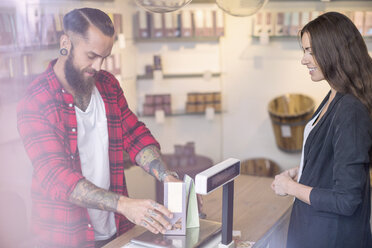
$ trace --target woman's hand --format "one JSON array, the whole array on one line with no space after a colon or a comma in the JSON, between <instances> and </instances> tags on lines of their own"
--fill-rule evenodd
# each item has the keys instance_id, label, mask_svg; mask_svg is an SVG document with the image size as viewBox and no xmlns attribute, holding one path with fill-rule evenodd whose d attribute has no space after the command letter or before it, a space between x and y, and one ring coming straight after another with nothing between
<instances>
[{"instance_id":1,"label":"woman's hand","mask_svg":"<svg viewBox=\"0 0 372 248\"><path fill-rule=\"evenodd\" d=\"M292 168L288 170L286 171L288 171L288 175L295 181L297 181L298 177L299 166Z\"/></svg>"},{"instance_id":2,"label":"woman's hand","mask_svg":"<svg viewBox=\"0 0 372 248\"><path fill-rule=\"evenodd\" d=\"M286 170L280 174L275 176L275 180L272 182L271 187L274 190L277 195L284 196L288 195L289 187L290 183L294 182L293 179L293 174L290 174L289 170ZM296 174L295 177L297 176Z\"/></svg>"},{"instance_id":3,"label":"woman's hand","mask_svg":"<svg viewBox=\"0 0 372 248\"><path fill-rule=\"evenodd\" d=\"M289 195L293 196L306 203L310 205L310 194L312 190L312 187L297 183L297 182L299 167L297 167L287 170L276 176L275 177L274 181L272 182L271 187L275 192L277 195L284 196Z\"/></svg>"}]
</instances>

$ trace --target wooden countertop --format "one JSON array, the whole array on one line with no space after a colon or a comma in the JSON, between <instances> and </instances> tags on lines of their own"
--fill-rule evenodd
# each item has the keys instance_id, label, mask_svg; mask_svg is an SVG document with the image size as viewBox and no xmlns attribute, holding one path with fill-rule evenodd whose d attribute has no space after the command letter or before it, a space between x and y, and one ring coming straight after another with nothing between
<instances>
[{"instance_id":1,"label":"wooden countertop","mask_svg":"<svg viewBox=\"0 0 372 248\"><path fill-rule=\"evenodd\" d=\"M204 220L200 220L200 227L196 228L187 228L187 236L175 236L169 239L176 239L182 242L185 247L197 247L210 238L210 237L220 233L221 229L221 224L213 221ZM104 246L103 248L116 248L121 247L130 242L131 239L141 234L147 230L139 226L135 226L127 232ZM160 237L163 238L163 236Z\"/></svg>"},{"instance_id":2,"label":"wooden countertop","mask_svg":"<svg viewBox=\"0 0 372 248\"><path fill-rule=\"evenodd\" d=\"M241 240L251 241L261 243L261 240L266 239L268 235L279 222L282 222L284 217L287 218L290 209L293 203L293 197L286 196L282 197L275 195L270 186L274 178L258 177L245 175L241 175L235 180L234 189L234 215L233 230L241 230ZM203 212L206 213L206 220L221 222L222 212L222 187L208 195L203 197ZM129 242L131 238L143 233L145 229L136 225L135 227L106 245L105 248L120 247Z\"/></svg>"},{"instance_id":3,"label":"wooden countertop","mask_svg":"<svg viewBox=\"0 0 372 248\"><path fill-rule=\"evenodd\" d=\"M274 178L249 176L247 175L241 175L235 180L234 187L234 213L233 230L240 230L242 235L241 238L243 240L256 242L260 240L289 210L293 203L293 197L287 196L284 197L275 195L270 186ZM207 214L206 219L221 222L222 216L222 188L219 189L206 196L203 197L203 212Z\"/></svg>"}]
</instances>

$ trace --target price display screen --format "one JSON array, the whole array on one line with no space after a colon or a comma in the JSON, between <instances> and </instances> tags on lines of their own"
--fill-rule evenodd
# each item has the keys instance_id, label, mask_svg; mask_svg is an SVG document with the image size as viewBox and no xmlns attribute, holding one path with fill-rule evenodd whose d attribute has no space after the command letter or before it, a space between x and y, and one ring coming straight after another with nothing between
<instances>
[{"instance_id":1,"label":"price display screen","mask_svg":"<svg viewBox=\"0 0 372 248\"><path fill-rule=\"evenodd\" d=\"M237 162L231 166L208 178L207 187L207 191L209 192L222 185L229 181L235 177L240 174L240 162Z\"/></svg>"}]
</instances>

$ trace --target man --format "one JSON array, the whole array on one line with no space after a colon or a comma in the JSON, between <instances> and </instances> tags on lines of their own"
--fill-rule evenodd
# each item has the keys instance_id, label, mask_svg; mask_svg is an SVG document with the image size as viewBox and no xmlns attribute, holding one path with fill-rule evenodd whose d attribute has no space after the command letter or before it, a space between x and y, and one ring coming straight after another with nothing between
<instances>
[{"instance_id":1,"label":"man","mask_svg":"<svg viewBox=\"0 0 372 248\"><path fill-rule=\"evenodd\" d=\"M60 40L60 58L51 62L47 70L31 83L24 98L20 102L18 108L18 129L34 168L32 186L32 228L37 240L38 247L100 247L132 227L132 223L140 225L155 233L163 233L172 227L165 217L171 218L172 214L163 206L151 200L129 199L126 187L123 164L123 150L129 153L131 160L162 182L179 181L172 172L166 171L159 150L159 145L148 130L128 108L123 92L114 76L100 69L104 59L110 55L114 41L114 29L110 18L103 12L97 9L84 8L72 10L63 19L64 33Z\"/></svg>"}]
</instances>

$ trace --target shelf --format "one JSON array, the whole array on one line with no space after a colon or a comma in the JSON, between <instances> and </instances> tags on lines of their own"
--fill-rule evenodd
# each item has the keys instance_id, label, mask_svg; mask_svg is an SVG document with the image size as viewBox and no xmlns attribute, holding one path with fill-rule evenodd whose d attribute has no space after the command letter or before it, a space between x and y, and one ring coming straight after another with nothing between
<instances>
[{"instance_id":1,"label":"shelf","mask_svg":"<svg viewBox=\"0 0 372 248\"><path fill-rule=\"evenodd\" d=\"M154 38L135 38L135 42L140 43L159 42L218 42L220 38L220 36L213 36L209 37L174 37Z\"/></svg>"},{"instance_id":2,"label":"shelf","mask_svg":"<svg viewBox=\"0 0 372 248\"><path fill-rule=\"evenodd\" d=\"M41 50L46 50L51 49L49 50L57 49L59 48L59 44L54 44L52 45L41 45L29 47L17 47L13 45L5 46L0 46L0 54L20 54L37 52Z\"/></svg>"},{"instance_id":3,"label":"shelf","mask_svg":"<svg viewBox=\"0 0 372 248\"><path fill-rule=\"evenodd\" d=\"M299 37L297 36L284 35L282 36L269 36L270 39L273 39L271 38L276 39L296 39ZM261 36L256 36L252 35L251 37L254 39L259 39L260 37Z\"/></svg>"},{"instance_id":4,"label":"shelf","mask_svg":"<svg viewBox=\"0 0 372 248\"><path fill-rule=\"evenodd\" d=\"M204 73L191 73L189 74L163 74L163 79L181 78L200 78L204 77ZM137 78L139 80L152 80L153 78L153 76L151 75L138 75ZM211 73L212 77L220 77L221 73Z\"/></svg>"},{"instance_id":5,"label":"shelf","mask_svg":"<svg viewBox=\"0 0 372 248\"><path fill-rule=\"evenodd\" d=\"M269 40L280 40L284 41L286 40L290 41L297 40L300 38L297 36L290 36L286 35L284 36L269 36ZM365 42L371 42L372 40L372 36L362 36ZM255 40L259 40L261 38L258 36L252 36L254 35L250 36Z\"/></svg>"},{"instance_id":6,"label":"shelf","mask_svg":"<svg viewBox=\"0 0 372 248\"><path fill-rule=\"evenodd\" d=\"M4 78L0 78L0 85L9 84L16 84L29 83L35 79L39 74L31 74L27 76L19 76L12 78L7 78L9 77Z\"/></svg>"},{"instance_id":7,"label":"shelf","mask_svg":"<svg viewBox=\"0 0 372 248\"><path fill-rule=\"evenodd\" d=\"M270 2L299 2L299 1L299 0L270 0ZM351 2L354 0L332 0L332 2ZM319 0L300 0L301 1L304 2L319 2ZM364 2L371 1L369 0L358 0L356 1ZM328 2L326 1L322 1L326 3ZM330 1L331 0L327 1L330 2Z\"/></svg>"},{"instance_id":8,"label":"shelf","mask_svg":"<svg viewBox=\"0 0 372 248\"><path fill-rule=\"evenodd\" d=\"M175 112L177 113L174 113L170 114L164 116L166 117L171 117L188 116L205 116L206 113L205 112L201 113L193 113L179 112ZM155 116L153 115L147 115L137 114L138 117L146 117L155 118ZM224 112L218 111L217 113L217 111L214 113L218 115L223 113Z\"/></svg>"},{"instance_id":9,"label":"shelf","mask_svg":"<svg viewBox=\"0 0 372 248\"><path fill-rule=\"evenodd\" d=\"M194 0L189 4L204 4L207 3L214 4L217 2L214 0Z\"/></svg>"}]
</instances>

